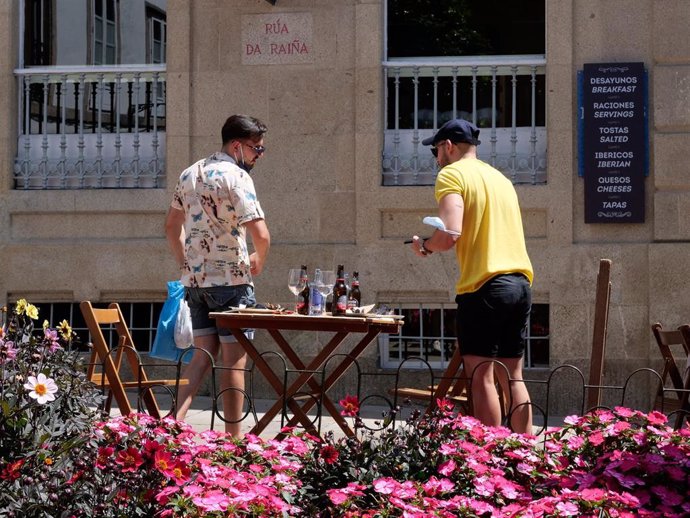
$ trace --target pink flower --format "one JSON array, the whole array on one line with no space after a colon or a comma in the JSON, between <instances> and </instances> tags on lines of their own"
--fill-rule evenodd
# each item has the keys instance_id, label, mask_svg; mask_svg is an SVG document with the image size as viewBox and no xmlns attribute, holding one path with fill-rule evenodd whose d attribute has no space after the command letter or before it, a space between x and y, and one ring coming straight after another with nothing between
<instances>
[{"instance_id":1,"label":"pink flower","mask_svg":"<svg viewBox=\"0 0 690 518\"><path fill-rule=\"evenodd\" d=\"M655 425L663 425L667 423L668 419L664 414L658 411L654 410L647 415L648 421L649 419L650 424Z\"/></svg>"},{"instance_id":2,"label":"pink flower","mask_svg":"<svg viewBox=\"0 0 690 518\"><path fill-rule=\"evenodd\" d=\"M341 489L327 489L327 494L332 503L337 506L341 505L349 499L350 495Z\"/></svg>"},{"instance_id":3,"label":"pink flower","mask_svg":"<svg viewBox=\"0 0 690 518\"><path fill-rule=\"evenodd\" d=\"M143 458L138 450L134 447L130 447L118 453L115 461L118 465L122 466L121 471L123 472L135 472L144 462Z\"/></svg>"},{"instance_id":4,"label":"pink flower","mask_svg":"<svg viewBox=\"0 0 690 518\"><path fill-rule=\"evenodd\" d=\"M99 447L97 456L96 461L96 467L99 469L103 469L107 468L107 462L111 457L114 452L114 448L109 446L107 447Z\"/></svg>"},{"instance_id":5,"label":"pink flower","mask_svg":"<svg viewBox=\"0 0 690 518\"><path fill-rule=\"evenodd\" d=\"M580 514L579 507L575 504L571 502L559 502L556 506L556 508L559 512L559 516L576 516Z\"/></svg>"},{"instance_id":6,"label":"pink flower","mask_svg":"<svg viewBox=\"0 0 690 518\"><path fill-rule=\"evenodd\" d=\"M172 454L166 451L162 450L157 450L154 455L154 465L156 469L168 477L172 479L172 470L175 466L176 463L173 458Z\"/></svg>"},{"instance_id":7,"label":"pink flower","mask_svg":"<svg viewBox=\"0 0 690 518\"><path fill-rule=\"evenodd\" d=\"M439 466L438 471L441 475L448 476L452 475L456 469L456 464L454 460L450 459L450 460L444 462Z\"/></svg>"},{"instance_id":8,"label":"pink flower","mask_svg":"<svg viewBox=\"0 0 690 518\"><path fill-rule=\"evenodd\" d=\"M212 490L196 496L192 499L193 503L198 506L201 510L206 512L221 511L225 511L230 503L228 496L223 491L217 490Z\"/></svg>"},{"instance_id":9,"label":"pink flower","mask_svg":"<svg viewBox=\"0 0 690 518\"><path fill-rule=\"evenodd\" d=\"M352 395L346 395L346 397L338 402L342 408L341 415L348 417L355 417L358 415L360 408L359 401L357 397Z\"/></svg>"},{"instance_id":10,"label":"pink flower","mask_svg":"<svg viewBox=\"0 0 690 518\"><path fill-rule=\"evenodd\" d=\"M602 489L598 488L587 488L580 491L580 496L583 500L590 501L603 501L606 497L606 491Z\"/></svg>"},{"instance_id":11,"label":"pink flower","mask_svg":"<svg viewBox=\"0 0 690 518\"><path fill-rule=\"evenodd\" d=\"M391 494L396 491L399 485L394 479L387 477L386 477L375 480L373 483L374 490L379 493L384 494Z\"/></svg>"},{"instance_id":12,"label":"pink flower","mask_svg":"<svg viewBox=\"0 0 690 518\"><path fill-rule=\"evenodd\" d=\"M589 441L592 445L597 446L601 445L604 441L605 439L603 433L600 431L596 431L588 436Z\"/></svg>"},{"instance_id":13,"label":"pink flower","mask_svg":"<svg viewBox=\"0 0 690 518\"><path fill-rule=\"evenodd\" d=\"M44 337L51 352L55 352L57 350L61 348L58 339L58 333L56 329L44 328Z\"/></svg>"},{"instance_id":14,"label":"pink flower","mask_svg":"<svg viewBox=\"0 0 690 518\"><path fill-rule=\"evenodd\" d=\"M432 475L427 482L423 486L424 492L430 496L434 496L444 492L450 491L455 487L454 483L450 480L446 478L439 479Z\"/></svg>"},{"instance_id":15,"label":"pink flower","mask_svg":"<svg viewBox=\"0 0 690 518\"><path fill-rule=\"evenodd\" d=\"M12 341L4 341L0 340L0 364L7 363L10 361L15 359L17 354L17 349Z\"/></svg>"},{"instance_id":16,"label":"pink flower","mask_svg":"<svg viewBox=\"0 0 690 518\"><path fill-rule=\"evenodd\" d=\"M175 486L168 486L163 489L154 496L159 505L165 505L169 501L171 496L179 490L179 488Z\"/></svg>"}]
</instances>

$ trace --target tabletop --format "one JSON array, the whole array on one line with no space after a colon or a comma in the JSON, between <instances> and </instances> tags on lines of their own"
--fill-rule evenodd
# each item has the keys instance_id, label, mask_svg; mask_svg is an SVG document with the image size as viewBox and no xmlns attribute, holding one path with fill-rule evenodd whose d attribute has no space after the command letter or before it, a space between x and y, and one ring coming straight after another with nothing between
<instances>
[{"instance_id":1,"label":"tabletop","mask_svg":"<svg viewBox=\"0 0 690 518\"><path fill-rule=\"evenodd\" d=\"M355 333L359 332L364 333L374 329L384 333L397 333L403 321L396 315L370 315L366 314L349 316L315 315L303 315L269 310L263 311L250 309L244 310L234 310L222 312L213 312L208 315L229 327L244 328L254 328L292 330L321 331L346 332Z\"/></svg>"}]
</instances>

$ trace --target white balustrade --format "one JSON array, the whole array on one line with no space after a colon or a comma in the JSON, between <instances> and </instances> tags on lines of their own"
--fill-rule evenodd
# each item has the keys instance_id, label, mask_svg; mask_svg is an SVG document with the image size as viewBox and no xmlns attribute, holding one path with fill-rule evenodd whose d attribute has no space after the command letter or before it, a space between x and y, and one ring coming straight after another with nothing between
<instances>
[{"instance_id":1,"label":"white balustrade","mask_svg":"<svg viewBox=\"0 0 690 518\"><path fill-rule=\"evenodd\" d=\"M383 63L386 80L386 103L383 163L383 185L429 185L434 183L438 167L428 148L421 144L423 139L432 135L446 121L460 116L479 126L481 144L478 148L479 157L500 170L515 183L546 183L545 56L522 56L450 57L422 58L393 58Z\"/></svg>"},{"instance_id":2,"label":"white balustrade","mask_svg":"<svg viewBox=\"0 0 690 518\"><path fill-rule=\"evenodd\" d=\"M14 70L18 80L18 141L14 175L16 189L164 188L166 109L165 65L119 65L121 66L37 67Z\"/></svg>"}]
</instances>

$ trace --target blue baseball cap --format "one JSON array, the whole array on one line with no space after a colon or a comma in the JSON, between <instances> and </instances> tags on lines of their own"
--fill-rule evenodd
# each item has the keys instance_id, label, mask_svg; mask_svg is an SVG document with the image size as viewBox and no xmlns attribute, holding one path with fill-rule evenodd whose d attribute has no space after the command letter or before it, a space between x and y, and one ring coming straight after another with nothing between
<instances>
[{"instance_id":1,"label":"blue baseball cap","mask_svg":"<svg viewBox=\"0 0 690 518\"><path fill-rule=\"evenodd\" d=\"M482 142L478 138L480 131L476 126L467 120L458 118L459 119L453 119L443 124L433 136L423 140L422 144L426 146L430 145L434 145L438 142L445 140L449 140L454 143L464 142L474 145L478 145Z\"/></svg>"}]
</instances>

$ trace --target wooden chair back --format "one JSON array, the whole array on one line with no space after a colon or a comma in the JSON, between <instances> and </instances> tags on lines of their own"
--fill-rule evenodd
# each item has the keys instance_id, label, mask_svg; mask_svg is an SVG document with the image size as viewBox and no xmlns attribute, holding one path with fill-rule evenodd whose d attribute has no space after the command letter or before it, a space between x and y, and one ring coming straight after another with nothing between
<instances>
[{"instance_id":1,"label":"wooden chair back","mask_svg":"<svg viewBox=\"0 0 690 518\"><path fill-rule=\"evenodd\" d=\"M157 418L162 417L152 387L185 384L188 380L166 379L149 379L145 371L118 303L112 303L106 308L94 308L89 300L80 303L80 308L90 333L93 347L92 353L87 372L87 376L90 381L109 390L109 398L113 396L123 416L132 413L133 409L126 392L127 389L136 389L143 400L149 414ZM117 348L112 350L103 333L103 326L111 326L117 337ZM122 376L122 363L125 357L131 374L135 377L135 381L123 381ZM102 372L96 372L96 366L102 366Z\"/></svg>"},{"instance_id":2,"label":"wooden chair back","mask_svg":"<svg viewBox=\"0 0 690 518\"><path fill-rule=\"evenodd\" d=\"M589 383L589 388L587 392L587 408L590 409L601 405L601 388L604 372L604 364L611 290L610 278L612 261L608 259L600 259L597 279L592 347L590 360Z\"/></svg>"},{"instance_id":3,"label":"wooden chair back","mask_svg":"<svg viewBox=\"0 0 690 518\"><path fill-rule=\"evenodd\" d=\"M661 375L662 383L657 392L655 403L655 408L666 413L682 410L690 412L688 401L690 386L689 358L690 354L690 325L684 325L675 330L664 330L661 323L654 323L652 327L652 332L664 362L663 370Z\"/></svg>"}]
</instances>

